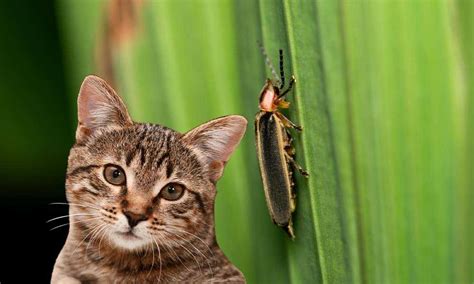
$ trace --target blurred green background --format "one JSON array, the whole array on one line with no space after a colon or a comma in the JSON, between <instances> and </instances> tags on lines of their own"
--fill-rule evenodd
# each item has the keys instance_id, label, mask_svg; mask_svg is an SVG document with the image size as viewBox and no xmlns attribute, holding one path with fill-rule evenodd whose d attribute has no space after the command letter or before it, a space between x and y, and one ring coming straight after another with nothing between
<instances>
[{"instance_id":1,"label":"blurred green background","mask_svg":"<svg viewBox=\"0 0 474 284\"><path fill-rule=\"evenodd\" d=\"M250 122L245 138L232 158L218 187L216 206L217 238L224 252L244 273L249 283L472 283L474 279L474 214L473 125L474 2L467 0L384 1L196 0L140 1L118 0L59 0L52 1L1 1L0 6L0 71L0 177L2 182L0 202L4 224L2 234L6 264L0 268L0 281L30 279L47 282L56 256L65 239L68 227L48 233L47 219L67 213L67 209L47 205L51 202L64 201L64 176L68 149L72 145L76 123L76 96L83 77L95 73L109 81L125 100L135 121L159 123L183 132L205 121L227 114L243 114ZM285 51L285 73L297 76L297 86L289 98L292 104L287 116L304 127L303 133L294 135L298 162L308 169L311 176L307 181L297 175L297 210L294 215L296 241L290 241L281 230L273 225L267 211L257 165L252 122L257 109L258 94L269 73L256 42L262 42L274 63L278 66L278 48ZM33 273L17 273L26 263Z\"/></svg>"}]
</instances>

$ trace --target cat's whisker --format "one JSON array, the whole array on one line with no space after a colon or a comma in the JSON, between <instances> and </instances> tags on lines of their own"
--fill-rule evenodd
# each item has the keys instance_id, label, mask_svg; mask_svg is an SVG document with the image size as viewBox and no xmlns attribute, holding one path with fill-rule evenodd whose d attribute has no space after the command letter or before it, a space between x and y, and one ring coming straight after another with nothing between
<instances>
[{"instance_id":1,"label":"cat's whisker","mask_svg":"<svg viewBox=\"0 0 474 284\"><path fill-rule=\"evenodd\" d=\"M151 244L152 258L152 264L148 273L147 276L149 276L153 269L154 265L154 260L155 256L154 255L154 249L153 245L154 240L151 234L147 231L147 233L149 237L150 240L153 241ZM147 249L148 251L148 247L147 245Z\"/></svg>"},{"instance_id":2,"label":"cat's whisker","mask_svg":"<svg viewBox=\"0 0 474 284\"><path fill-rule=\"evenodd\" d=\"M152 238L157 247L159 256L159 271L158 284L161 280L162 266L161 253L160 248L155 238Z\"/></svg>"},{"instance_id":3,"label":"cat's whisker","mask_svg":"<svg viewBox=\"0 0 474 284\"><path fill-rule=\"evenodd\" d=\"M94 242L95 236L100 229L102 228L104 224L101 224L99 225L93 228L95 229L91 232L91 235L88 243L87 244L86 248L85 252L86 250L86 255L87 255L89 247L92 242Z\"/></svg>"},{"instance_id":4,"label":"cat's whisker","mask_svg":"<svg viewBox=\"0 0 474 284\"><path fill-rule=\"evenodd\" d=\"M95 205L95 204L84 202L84 204L71 203L59 202L52 202L54 203L49 203L49 205L68 205L82 207L94 209L98 210L103 209L100 207Z\"/></svg>"},{"instance_id":5,"label":"cat's whisker","mask_svg":"<svg viewBox=\"0 0 474 284\"><path fill-rule=\"evenodd\" d=\"M176 256L180 262L188 271L192 272L194 270L189 269L182 261L181 259L171 247L165 243L161 243L160 241L160 245L161 244L168 246L170 249ZM180 244L179 243L172 240L166 240L168 241L178 245L185 249L194 259L198 265L199 267L199 264L196 259L194 255L185 247ZM158 235L159 233L160 238L163 238L163 234L161 234L160 230L156 229L154 230ZM154 242L156 243L156 239L153 237L152 237ZM157 245L158 247L158 244Z\"/></svg>"},{"instance_id":6,"label":"cat's whisker","mask_svg":"<svg viewBox=\"0 0 474 284\"><path fill-rule=\"evenodd\" d=\"M46 223L49 223L53 221L74 216L97 216L97 214L87 213L78 213L76 214L71 214L60 216L47 220Z\"/></svg>"},{"instance_id":7,"label":"cat's whisker","mask_svg":"<svg viewBox=\"0 0 474 284\"><path fill-rule=\"evenodd\" d=\"M191 269L187 266L184 263L181 259L176 253L172 247L168 244L164 244L162 245L166 245L170 252L173 252L174 256L175 254L177 258L181 264L188 272L193 273L194 273L194 270ZM171 276L174 283L175 282L182 282L185 281L178 276L180 278L178 278ZM176 244L176 242L169 240L172 244ZM174 261L174 258L173 259Z\"/></svg>"},{"instance_id":8,"label":"cat's whisker","mask_svg":"<svg viewBox=\"0 0 474 284\"><path fill-rule=\"evenodd\" d=\"M98 224L98 225L93 226L89 233L86 234L86 235L76 247L73 251L72 255L74 255L76 251L82 244L88 236L94 232L95 230L96 229L102 225L104 224Z\"/></svg>"},{"instance_id":9,"label":"cat's whisker","mask_svg":"<svg viewBox=\"0 0 474 284\"><path fill-rule=\"evenodd\" d=\"M175 257L174 256L176 256L176 258L188 271L193 272L188 266L186 266L179 256L175 251L172 246L167 243L168 242L170 242L176 246L180 245L175 241L171 239L169 239L165 242L161 243L167 248L169 252L173 253L172 259L175 261ZM153 230L158 234L161 239L163 239L165 236L166 231L156 230L157 229Z\"/></svg>"},{"instance_id":10,"label":"cat's whisker","mask_svg":"<svg viewBox=\"0 0 474 284\"><path fill-rule=\"evenodd\" d=\"M210 253L212 257L212 259L215 259L214 254L210 247L209 246L203 239L196 235L187 231L183 228L179 228L179 227L172 225L168 225L172 228L178 231L192 236L198 239L207 249ZM211 263L209 262L209 258L205 257L211 269L211 273L213 274L213 271L211 267ZM202 255L202 252L201 253Z\"/></svg>"},{"instance_id":11,"label":"cat's whisker","mask_svg":"<svg viewBox=\"0 0 474 284\"><path fill-rule=\"evenodd\" d=\"M171 239L167 239L166 241L162 243L168 250L168 251L173 253L175 255L171 257L174 259L172 260L176 260L177 259L184 267L190 271L193 271L187 267L183 262L179 256L175 251L172 246L167 243L167 242L171 242L172 244L179 245L178 243ZM166 237L165 234L166 232L159 230L155 230L155 231L159 236L162 240L163 239ZM176 256L176 259L175 258Z\"/></svg>"},{"instance_id":12,"label":"cat's whisker","mask_svg":"<svg viewBox=\"0 0 474 284\"><path fill-rule=\"evenodd\" d=\"M88 255L88 252L90 245L94 240L94 238L97 232L97 231L101 230L99 228L103 226L101 225L97 227L96 227L92 233L88 243L87 243L85 251L85 255Z\"/></svg>"},{"instance_id":13,"label":"cat's whisker","mask_svg":"<svg viewBox=\"0 0 474 284\"><path fill-rule=\"evenodd\" d=\"M170 254L170 258L171 257L173 261L178 261L176 260L180 261L180 260L176 253L173 251L171 246L165 242L166 243L162 243L162 244L166 250L167 251L170 253L173 253L173 255Z\"/></svg>"},{"instance_id":14,"label":"cat's whisker","mask_svg":"<svg viewBox=\"0 0 474 284\"><path fill-rule=\"evenodd\" d=\"M145 247L144 253L143 257L147 257L149 253L148 251L150 247L150 244L147 244ZM150 240L149 237L148 239Z\"/></svg>"},{"instance_id":15,"label":"cat's whisker","mask_svg":"<svg viewBox=\"0 0 474 284\"><path fill-rule=\"evenodd\" d=\"M189 250L188 249L187 247L182 244L180 244L179 242L175 242L191 255L198 266L200 271L201 275L203 275L202 268L200 263L194 254ZM173 236L177 236L176 233L172 232L173 231L168 231L169 233L175 235ZM182 237L181 239L183 240Z\"/></svg>"},{"instance_id":16,"label":"cat's whisker","mask_svg":"<svg viewBox=\"0 0 474 284\"><path fill-rule=\"evenodd\" d=\"M101 256L101 243L106 233L107 228L107 224L103 224L105 225L103 226L97 231L95 235L96 235L95 240L97 240L99 241L98 248L98 254L100 258Z\"/></svg>"},{"instance_id":17,"label":"cat's whisker","mask_svg":"<svg viewBox=\"0 0 474 284\"><path fill-rule=\"evenodd\" d=\"M97 242L98 239L98 254L100 258L102 256L101 251L101 243L107 231L107 224L103 224L100 229L97 230L93 237L92 237L94 242Z\"/></svg>"},{"instance_id":18,"label":"cat's whisker","mask_svg":"<svg viewBox=\"0 0 474 284\"><path fill-rule=\"evenodd\" d=\"M171 245L168 245L169 248L171 252L173 252L175 256L176 256L179 261L188 271L193 272L193 270L188 267L181 259L175 251ZM168 241L170 242L176 246L180 245L175 241L171 240L170 240Z\"/></svg>"},{"instance_id":19,"label":"cat's whisker","mask_svg":"<svg viewBox=\"0 0 474 284\"><path fill-rule=\"evenodd\" d=\"M155 260L154 247L154 243L150 235L150 240L151 240L150 244L149 244L152 255L152 264L150 268L150 270L148 274L149 276L152 271L154 266ZM148 253L148 245L147 247L147 255Z\"/></svg>"},{"instance_id":20,"label":"cat's whisker","mask_svg":"<svg viewBox=\"0 0 474 284\"><path fill-rule=\"evenodd\" d=\"M64 224L59 225L54 227L49 230L50 231L63 227L68 225L72 225L77 223L90 221L102 218L100 217L94 217L96 218L91 218L83 220L77 220L73 222L68 222Z\"/></svg>"},{"instance_id":21,"label":"cat's whisker","mask_svg":"<svg viewBox=\"0 0 474 284\"><path fill-rule=\"evenodd\" d=\"M172 253L174 255L171 255L173 261L179 260L178 261L186 268L188 268L184 264L181 259L176 253L171 245L170 245L165 242L165 243L162 244L166 247L166 248L168 252ZM169 240L169 241L173 242L170 240Z\"/></svg>"},{"instance_id":22,"label":"cat's whisker","mask_svg":"<svg viewBox=\"0 0 474 284\"><path fill-rule=\"evenodd\" d=\"M50 231L52 231L59 228L70 225L69 221L68 223L62 224L54 227L49 230Z\"/></svg>"},{"instance_id":23,"label":"cat's whisker","mask_svg":"<svg viewBox=\"0 0 474 284\"><path fill-rule=\"evenodd\" d=\"M188 234L196 238L204 244L213 257L214 257L213 251L211 249L207 243L202 239L198 236L185 230L184 229L184 228L169 224L166 226L168 226L180 232Z\"/></svg>"},{"instance_id":24,"label":"cat's whisker","mask_svg":"<svg viewBox=\"0 0 474 284\"><path fill-rule=\"evenodd\" d=\"M107 235L107 231L109 226L108 224L105 224L104 229L103 228L102 233L100 237L98 249L99 251L99 257L101 257L101 244L103 240Z\"/></svg>"},{"instance_id":25,"label":"cat's whisker","mask_svg":"<svg viewBox=\"0 0 474 284\"><path fill-rule=\"evenodd\" d=\"M105 224L100 224L94 231L91 236L91 238L86 247L86 254L87 254L90 244L94 242L98 237L100 233L104 228L107 225ZM99 250L99 257L100 255L100 248Z\"/></svg>"},{"instance_id":26,"label":"cat's whisker","mask_svg":"<svg viewBox=\"0 0 474 284\"><path fill-rule=\"evenodd\" d=\"M208 257L203 253L195 246L192 244L191 240L187 240L179 235L177 234L174 235L176 236L182 240L190 244L196 251L202 255L208 264L210 270L212 275L214 274L212 269L211 264Z\"/></svg>"},{"instance_id":27,"label":"cat's whisker","mask_svg":"<svg viewBox=\"0 0 474 284\"><path fill-rule=\"evenodd\" d=\"M159 273L158 282L162 281L161 280L162 266L161 254L159 245L157 244L158 251L159 255ZM156 243L156 240L155 241Z\"/></svg>"}]
</instances>

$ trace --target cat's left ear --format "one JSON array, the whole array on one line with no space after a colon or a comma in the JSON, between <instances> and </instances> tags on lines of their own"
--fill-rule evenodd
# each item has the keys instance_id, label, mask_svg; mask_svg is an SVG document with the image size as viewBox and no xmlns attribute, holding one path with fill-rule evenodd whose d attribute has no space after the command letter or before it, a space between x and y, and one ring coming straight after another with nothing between
<instances>
[{"instance_id":1,"label":"cat's left ear","mask_svg":"<svg viewBox=\"0 0 474 284\"><path fill-rule=\"evenodd\" d=\"M198 156L201 161L206 165L211 181L216 182L221 176L223 172L224 166L239 143L244 134L246 129L247 121L244 117L237 115L231 115L212 120L191 130L184 135L183 140Z\"/></svg>"},{"instance_id":2,"label":"cat's left ear","mask_svg":"<svg viewBox=\"0 0 474 284\"><path fill-rule=\"evenodd\" d=\"M111 86L107 84L104 80L96 76L90 75L85 78L81 86L78 98L78 127L76 131L76 140L79 142L86 140L89 136L99 129L108 128L119 128L133 124L125 105L120 97L116 93Z\"/></svg>"}]
</instances>

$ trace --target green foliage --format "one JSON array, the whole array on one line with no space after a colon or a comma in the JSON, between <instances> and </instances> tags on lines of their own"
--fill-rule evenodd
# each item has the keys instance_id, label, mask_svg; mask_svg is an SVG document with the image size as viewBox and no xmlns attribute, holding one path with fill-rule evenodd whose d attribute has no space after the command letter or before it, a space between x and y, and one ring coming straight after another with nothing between
<instances>
[{"instance_id":1,"label":"green foliage","mask_svg":"<svg viewBox=\"0 0 474 284\"><path fill-rule=\"evenodd\" d=\"M51 32L56 29L55 21L44 21L54 17L54 3L32 2L27 9L20 3L13 1L2 1L0 5L0 37L4 39L0 48L0 63L2 70L0 81L0 150L0 179L2 183L1 193L3 204L8 205L7 198L14 196L48 196L53 188L62 187L64 178L64 160L71 142L70 134L72 130L67 111L63 107L70 99L63 96L65 86L62 67L58 59L61 49L57 33ZM41 34L41 40L31 41ZM41 163L45 166L38 167Z\"/></svg>"},{"instance_id":2,"label":"green foliage","mask_svg":"<svg viewBox=\"0 0 474 284\"><path fill-rule=\"evenodd\" d=\"M229 257L244 273L250 283L320 283L408 283L469 283L474 281L474 227L470 219L474 214L472 165L473 117L473 7L470 1L355 1L224 0L220 1L145 1L139 10L136 34L111 48L116 87L125 98L135 119L163 124L180 131L185 131L209 119L228 114L243 114L249 121L249 128L243 142L229 163L223 178L219 183L216 207L216 228L219 243ZM297 79L296 89L288 96L292 104L288 116L304 128L304 132L294 135L298 162L308 169L311 176L307 180L297 175L297 210L294 215L296 240L292 242L272 224L267 212L257 166L252 125L259 92L265 80L264 57L259 53L257 41L262 41L274 63L278 63L278 48L285 51L286 75L294 74ZM94 56L97 43L102 36L108 2L60 0L58 6L62 18L65 52L70 72L72 100L84 75L97 72Z\"/></svg>"}]
</instances>

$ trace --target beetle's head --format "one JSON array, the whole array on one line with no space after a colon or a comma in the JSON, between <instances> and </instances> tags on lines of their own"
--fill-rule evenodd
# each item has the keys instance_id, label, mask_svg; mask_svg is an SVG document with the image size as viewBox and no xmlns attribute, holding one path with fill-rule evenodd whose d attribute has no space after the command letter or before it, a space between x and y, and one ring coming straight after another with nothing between
<instances>
[{"instance_id":1,"label":"beetle's head","mask_svg":"<svg viewBox=\"0 0 474 284\"><path fill-rule=\"evenodd\" d=\"M260 94L259 106L260 110L268 112L272 112L276 111L278 107L279 95L279 91L278 87L274 86L274 85L271 80L267 79L266 83L263 88Z\"/></svg>"}]
</instances>

